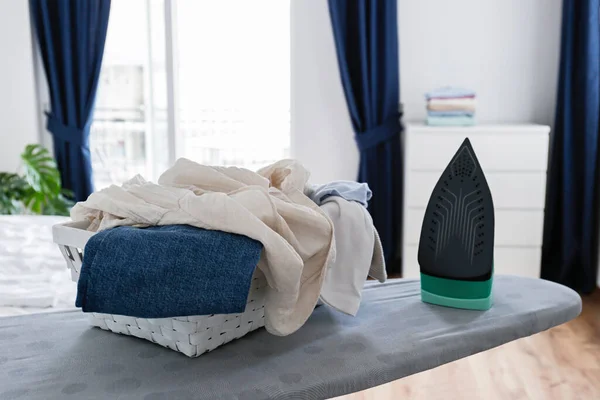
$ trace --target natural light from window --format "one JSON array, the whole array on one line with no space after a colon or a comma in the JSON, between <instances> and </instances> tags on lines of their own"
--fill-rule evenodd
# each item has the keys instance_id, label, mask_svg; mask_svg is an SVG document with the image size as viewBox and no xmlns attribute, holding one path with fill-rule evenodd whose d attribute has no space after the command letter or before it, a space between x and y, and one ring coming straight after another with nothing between
<instances>
[{"instance_id":1,"label":"natural light from window","mask_svg":"<svg viewBox=\"0 0 600 400\"><path fill-rule=\"evenodd\" d=\"M211 165L230 165L255 169L289 155L290 129L290 31L289 0L257 0L250 2L242 0L172 0L171 13L166 14L164 0L130 0L113 2L90 142L97 190L114 183L120 183L138 173L154 181L173 161L169 154ZM174 94L176 109L168 102L169 87ZM171 115L176 123L171 128L167 122ZM165 23L168 14L172 15L171 23Z\"/></svg>"}]
</instances>

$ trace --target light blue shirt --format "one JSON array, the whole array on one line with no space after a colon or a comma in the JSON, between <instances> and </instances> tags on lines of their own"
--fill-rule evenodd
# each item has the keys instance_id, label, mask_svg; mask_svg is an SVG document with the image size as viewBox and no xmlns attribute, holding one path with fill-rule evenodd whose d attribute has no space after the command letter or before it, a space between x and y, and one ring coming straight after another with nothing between
<instances>
[{"instance_id":1,"label":"light blue shirt","mask_svg":"<svg viewBox=\"0 0 600 400\"><path fill-rule=\"evenodd\" d=\"M366 207L368 206L368 202L372 196L372 192L367 183L362 183L351 181L334 181L323 185L312 187L310 193L307 194L313 201L319 205L327 198L331 196L341 197L348 201L355 201Z\"/></svg>"}]
</instances>

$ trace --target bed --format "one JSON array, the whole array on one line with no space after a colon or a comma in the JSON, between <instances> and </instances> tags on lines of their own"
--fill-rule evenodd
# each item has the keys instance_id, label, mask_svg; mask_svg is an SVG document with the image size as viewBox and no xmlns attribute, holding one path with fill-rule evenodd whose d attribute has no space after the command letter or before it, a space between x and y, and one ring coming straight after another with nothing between
<instances>
[{"instance_id":1,"label":"bed","mask_svg":"<svg viewBox=\"0 0 600 400\"><path fill-rule=\"evenodd\" d=\"M10 216L0 215L0 316L25 314L35 312L73 308L76 286L71 280L62 255L52 240L52 225L59 223L66 222L69 218L50 216Z\"/></svg>"}]
</instances>

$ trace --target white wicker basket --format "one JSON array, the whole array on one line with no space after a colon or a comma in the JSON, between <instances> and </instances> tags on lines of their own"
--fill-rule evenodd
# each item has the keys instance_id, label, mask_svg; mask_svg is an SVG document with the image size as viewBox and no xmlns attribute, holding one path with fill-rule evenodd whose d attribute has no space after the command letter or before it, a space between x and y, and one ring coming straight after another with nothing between
<instances>
[{"instance_id":1,"label":"white wicker basket","mask_svg":"<svg viewBox=\"0 0 600 400\"><path fill-rule=\"evenodd\" d=\"M229 314L194 316L154 319L139 318L117 315L94 313L90 313L90 323L94 326L117 333L139 337L180 352L190 357L195 357L212 350L234 339L240 338L249 332L264 326L264 310L265 292L267 284L264 275L260 270L256 269L249 294L245 311L240 314ZM87 241L95 233L86 231L87 223L76 222L53 225L53 239L58 245L71 271L72 280L77 282L83 259L83 250Z\"/></svg>"}]
</instances>

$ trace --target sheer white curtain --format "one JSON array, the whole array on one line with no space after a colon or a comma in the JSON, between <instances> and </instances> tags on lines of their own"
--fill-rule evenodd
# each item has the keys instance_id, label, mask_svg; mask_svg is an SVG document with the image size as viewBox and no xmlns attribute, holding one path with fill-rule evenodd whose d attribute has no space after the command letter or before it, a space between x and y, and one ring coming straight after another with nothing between
<instances>
[{"instance_id":1,"label":"sheer white curtain","mask_svg":"<svg viewBox=\"0 0 600 400\"><path fill-rule=\"evenodd\" d=\"M129 0L113 2L91 141L96 187L101 188L113 183L119 183L137 173L153 180L178 157L186 157L199 162L215 165L234 165L254 169L289 155L290 141L290 0Z\"/></svg>"}]
</instances>

